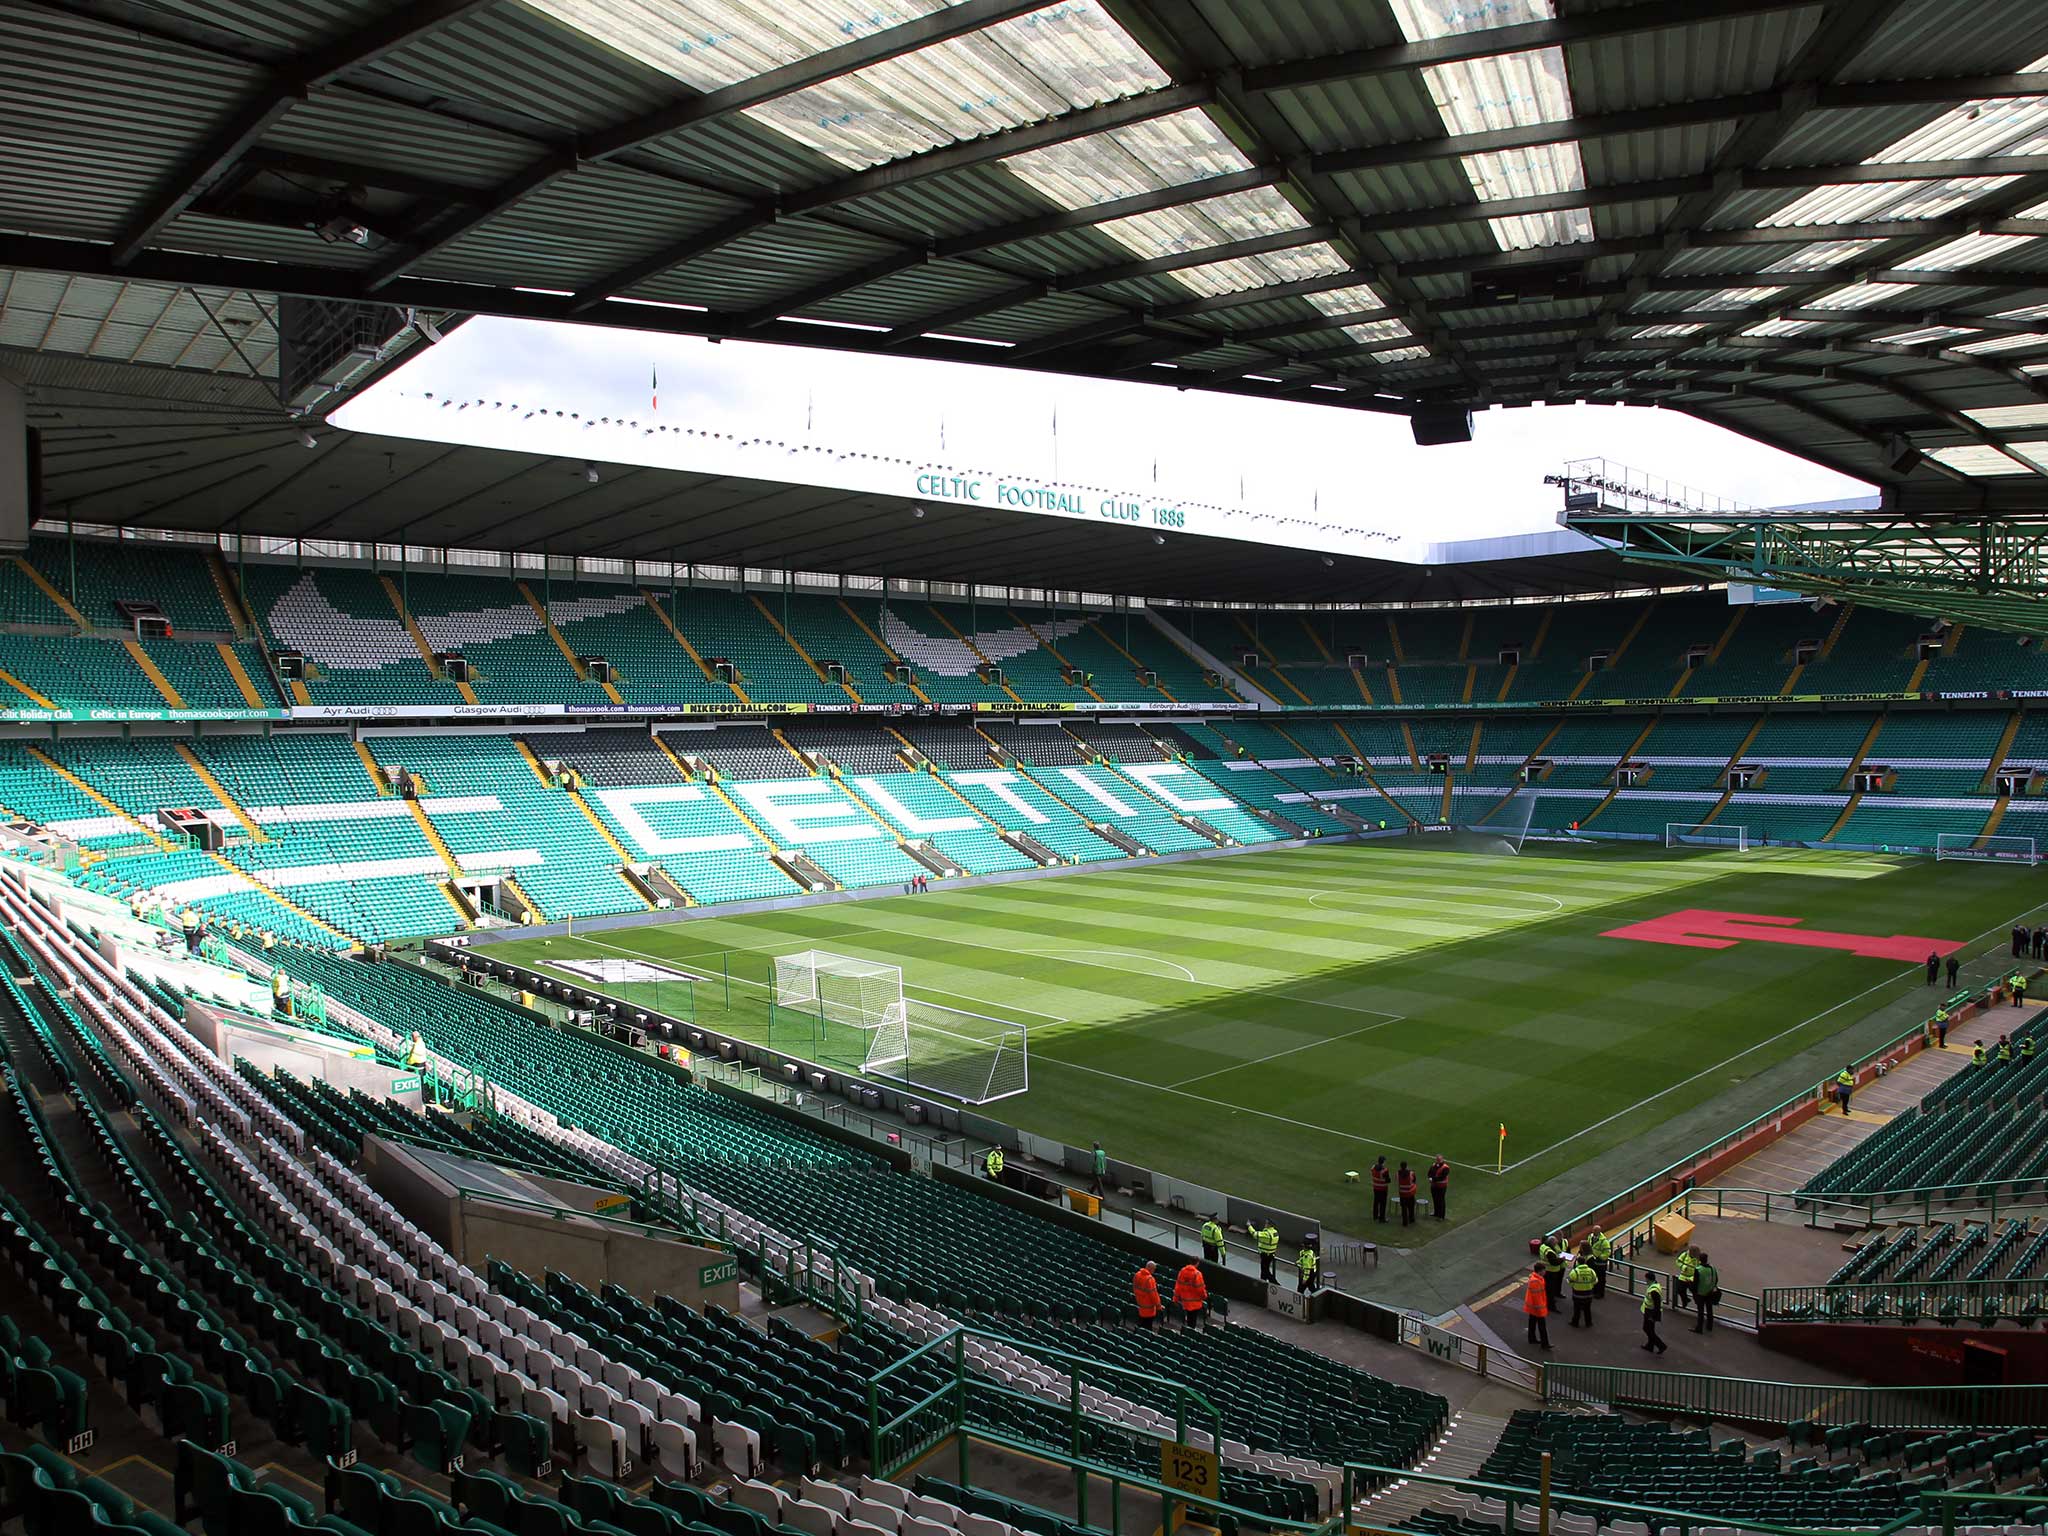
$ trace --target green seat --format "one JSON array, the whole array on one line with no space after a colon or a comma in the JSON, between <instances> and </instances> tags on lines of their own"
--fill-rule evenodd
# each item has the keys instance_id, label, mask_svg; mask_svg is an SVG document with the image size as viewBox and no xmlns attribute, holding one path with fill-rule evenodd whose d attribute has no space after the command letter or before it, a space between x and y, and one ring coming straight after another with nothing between
<instances>
[{"instance_id":1,"label":"green seat","mask_svg":"<svg viewBox=\"0 0 2048 1536\"><path fill-rule=\"evenodd\" d=\"M451 1492L454 1504L471 1520L481 1519L502 1526L512 1524L511 1512L525 1491L497 1472L486 1468L473 1471L458 1471L451 1475Z\"/></svg>"},{"instance_id":2,"label":"green seat","mask_svg":"<svg viewBox=\"0 0 2048 1536\"><path fill-rule=\"evenodd\" d=\"M466 1409L444 1401L435 1401L422 1404L404 1400L400 1413L400 1444L420 1463L438 1473L451 1473L462 1454L469 1428L470 1415Z\"/></svg>"},{"instance_id":3,"label":"green seat","mask_svg":"<svg viewBox=\"0 0 2048 1536\"><path fill-rule=\"evenodd\" d=\"M180 1442L175 1468L173 1522L186 1527L196 1518L209 1533L233 1530L234 1495L248 1484L246 1470L235 1461L188 1440Z\"/></svg>"}]
</instances>

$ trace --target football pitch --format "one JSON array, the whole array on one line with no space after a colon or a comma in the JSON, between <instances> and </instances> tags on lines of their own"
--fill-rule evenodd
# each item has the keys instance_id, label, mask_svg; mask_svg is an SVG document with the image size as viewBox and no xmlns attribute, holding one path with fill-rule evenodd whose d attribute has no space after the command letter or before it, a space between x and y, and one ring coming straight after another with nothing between
<instances>
[{"instance_id":1,"label":"football pitch","mask_svg":"<svg viewBox=\"0 0 2048 1536\"><path fill-rule=\"evenodd\" d=\"M2031 869L1828 851L1680 851L1613 845L1528 845L1519 857L1401 841L1312 847L727 917L705 914L661 924L492 945L492 955L531 964L627 957L707 975L693 990L697 1022L741 1038L765 1042L774 956L813 948L900 965L908 995L1029 1025L1030 1091L988 1107L994 1117L1081 1146L1099 1138L1114 1155L1357 1230L1362 1196L1342 1180L1381 1152L1419 1167L1440 1151L1455 1164L1453 1220L1472 1216L1840 1031L1925 981L1918 961L1751 936L1713 948L1616 936L1609 931L1686 912L1793 920L1799 930L1965 943L1964 958L2002 947L2006 930L2047 895ZM661 1007L653 984L593 988Z\"/></svg>"}]
</instances>

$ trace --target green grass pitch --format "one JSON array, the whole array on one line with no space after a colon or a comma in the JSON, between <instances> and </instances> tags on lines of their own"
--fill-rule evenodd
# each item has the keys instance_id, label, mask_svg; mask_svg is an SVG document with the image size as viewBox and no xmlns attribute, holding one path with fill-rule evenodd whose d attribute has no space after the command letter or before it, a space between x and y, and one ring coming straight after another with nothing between
<instances>
[{"instance_id":1,"label":"green grass pitch","mask_svg":"<svg viewBox=\"0 0 2048 1536\"><path fill-rule=\"evenodd\" d=\"M1341 1179L1380 1152L1422 1163L1441 1150L1455 1164L1453 1218L1469 1217L1822 1039L1921 982L1919 968L1821 949L1749 942L1718 951L1606 938L1605 930L1689 907L1797 917L1807 928L1967 941L1980 954L2043 896L2031 869L1822 851L1672 852L1646 847L1529 845L1519 858L1403 843L1329 845L731 917L702 915L653 926L493 946L493 955L528 961L626 956L732 974L729 1009L718 984L696 988L697 1020L734 1036L764 1041L773 956L813 947L901 965L907 992L935 1002L1030 1024L1030 1091L990 1107L998 1118L1082 1146L1099 1137L1114 1154L1356 1230L1362 1197ZM1495 1173L1497 1125L1508 1126L1503 1172Z\"/></svg>"}]
</instances>

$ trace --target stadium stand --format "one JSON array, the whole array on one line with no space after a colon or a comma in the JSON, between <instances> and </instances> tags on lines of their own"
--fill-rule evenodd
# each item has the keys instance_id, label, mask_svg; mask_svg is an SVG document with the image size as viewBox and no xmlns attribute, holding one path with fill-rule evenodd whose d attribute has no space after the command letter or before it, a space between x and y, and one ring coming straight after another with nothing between
<instances>
[{"instance_id":1,"label":"stadium stand","mask_svg":"<svg viewBox=\"0 0 2048 1536\"><path fill-rule=\"evenodd\" d=\"M308 675L291 692L297 702L328 705L434 704L452 708L464 701L458 687L434 672L395 607L393 591L384 579L365 569L252 565L242 574L243 590L260 631L271 650L298 653L308 664Z\"/></svg>"}]
</instances>

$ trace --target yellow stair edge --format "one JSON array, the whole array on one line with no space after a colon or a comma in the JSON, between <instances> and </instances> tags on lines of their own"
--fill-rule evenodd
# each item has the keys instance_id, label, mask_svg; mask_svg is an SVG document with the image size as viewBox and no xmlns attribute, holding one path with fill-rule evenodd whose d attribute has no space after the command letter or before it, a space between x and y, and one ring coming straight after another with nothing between
<instances>
[{"instance_id":1,"label":"yellow stair edge","mask_svg":"<svg viewBox=\"0 0 2048 1536\"><path fill-rule=\"evenodd\" d=\"M156 688L163 699L172 708L181 710L186 707L183 700L155 662L135 639L124 639L121 643L131 658Z\"/></svg>"},{"instance_id":2,"label":"yellow stair edge","mask_svg":"<svg viewBox=\"0 0 2048 1536\"><path fill-rule=\"evenodd\" d=\"M819 664L786 628L768 607L763 599L757 594L750 594L752 603L780 638L813 672L820 681L828 686L838 686L855 704L863 701L850 683L842 681L835 684Z\"/></svg>"},{"instance_id":3,"label":"yellow stair edge","mask_svg":"<svg viewBox=\"0 0 2048 1536\"><path fill-rule=\"evenodd\" d=\"M238 640L248 639L253 634L253 615L248 611L222 553L217 549L210 553L209 563L216 587Z\"/></svg>"},{"instance_id":4,"label":"yellow stair edge","mask_svg":"<svg viewBox=\"0 0 2048 1536\"><path fill-rule=\"evenodd\" d=\"M4 670L0 670L0 682L15 689L42 708L54 710L59 708L54 702Z\"/></svg>"},{"instance_id":5,"label":"yellow stair edge","mask_svg":"<svg viewBox=\"0 0 2048 1536\"><path fill-rule=\"evenodd\" d=\"M361 941L300 905L280 891L253 879L247 872L240 869L218 852L209 852L208 856L224 870L234 875L253 888L309 923L354 945Z\"/></svg>"},{"instance_id":6,"label":"yellow stair edge","mask_svg":"<svg viewBox=\"0 0 2048 1536\"><path fill-rule=\"evenodd\" d=\"M174 749L192 771L216 798L222 807L230 812L255 841L269 841L269 835L260 828L205 764L185 742L173 742Z\"/></svg>"},{"instance_id":7,"label":"yellow stair edge","mask_svg":"<svg viewBox=\"0 0 2048 1536\"><path fill-rule=\"evenodd\" d=\"M435 852L442 860L451 876L459 877L464 873L455 857L417 799L407 798L403 802Z\"/></svg>"},{"instance_id":8,"label":"yellow stair edge","mask_svg":"<svg viewBox=\"0 0 2048 1536\"><path fill-rule=\"evenodd\" d=\"M1055 647L1031 624L1020 617L1013 608L1005 608L1009 617L1031 634L1040 647L1052 655L1063 671L1074 670L1059 650ZM1106 702L1092 685L1082 684L1083 690L1099 703Z\"/></svg>"},{"instance_id":9,"label":"yellow stair edge","mask_svg":"<svg viewBox=\"0 0 2048 1536\"><path fill-rule=\"evenodd\" d=\"M134 825L162 851L173 851L173 845L146 825L133 813L127 810L32 744L23 743L26 752L89 798L117 817Z\"/></svg>"},{"instance_id":10,"label":"yellow stair edge","mask_svg":"<svg viewBox=\"0 0 2048 1536\"><path fill-rule=\"evenodd\" d=\"M303 681L299 679L290 679L287 684L295 702L301 705L310 705L312 701Z\"/></svg>"},{"instance_id":11,"label":"yellow stair edge","mask_svg":"<svg viewBox=\"0 0 2048 1536\"><path fill-rule=\"evenodd\" d=\"M1099 620L1089 619L1087 624L1098 636L1120 655L1130 662L1136 672L1146 670L1137 659L1102 628ZM1179 702L1176 697L1161 683L1154 682L1154 688L1170 702ZM1095 693L1091 687L1090 692Z\"/></svg>"},{"instance_id":12,"label":"yellow stair edge","mask_svg":"<svg viewBox=\"0 0 2048 1536\"><path fill-rule=\"evenodd\" d=\"M642 594L648 605L678 644L698 667L707 682L718 685L720 681L650 590L642 588ZM723 683L744 705L753 703L738 682Z\"/></svg>"},{"instance_id":13,"label":"yellow stair edge","mask_svg":"<svg viewBox=\"0 0 2048 1536\"><path fill-rule=\"evenodd\" d=\"M14 556L14 563L56 606L78 625L81 631L90 631L92 626L79 609L24 556Z\"/></svg>"},{"instance_id":14,"label":"yellow stair edge","mask_svg":"<svg viewBox=\"0 0 2048 1536\"><path fill-rule=\"evenodd\" d=\"M931 613L985 665L993 668L997 665L979 647L975 642L962 632L958 628L934 602L925 604ZM1021 705L1025 702L1005 680L1000 686L1011 699Z\"/></svg>"},{"instance_id":15,"label":"yellow stair edge","mask_svg":"<svg viewBox=\"0 0 2048 1536\"><path fill-rule=\"evenodd\" d=\"M2012 744L2021 726L2022 712L2016 709L2011 711L1996 748L1988 761L1986 770L1979 786L1980 792L1988 792L1994 784L1996 778L2012 748Z\"/></svg>"},{"instance_id":16,"label":"yellow stair edge","mask_svg":"<svg viewBox=\"0 0 2048 1536\"><path fill-rule=\"evenodd\" d=\"M389 796L392 792L371 750L365 741L358 737L353 742L356 752L363 763L376 791L379 796Z\"/></svg>"},{"instance_id":17,"label":"yellow stair edge","mask_svg":"<svg viewBox=\"0 0 2048 1536\"><path fill-rule=\"evenodd\" d=\"M1390 702L1398 706L1405 704L1402 694L1395 665L1390 664L1385 669L1388 683Z\"/></svg>"},{"instance_id":18,"label":"yellow stair edge","mask_svg":"<svg viewBox=\"0 0 2048 1536\"><path fill-rule=\"evenodd\" d=\"M217 649L223 663L248 706L254 709L265 708L263 700L234 646L224 642L216 642Z\"/></svg>"},{"instance_id":19,"label":"yellow stair edge","mask_svg":"<svg viewBox=\"0 0 2048 1536\"><path fill-rule=\"evenodd\" d=\"M1851 795L1837 819L1823 836L1822 842L1832 841L1847 824L1857 809L1863 796L1859 791Z\"/></svg>"},{"instance_id":20,"label":"yellow stair edge","mask_svg":"<svg viewBox=\"0 0 2048 1536\"><path fill-rule=\"evenodd\" d=\"M1328 664L1337 665L1337 658L1308 619L1305 613L1298 616L1304 630L1308 635L1313 645Z\"/></svg>"},{"instance_id":21,"label":"yellow stair edge","mask_svg":"<svg viewBox=\"0 0 2048 1536\"><path fill-rule=\"evenodd\" d=\"M571 646L555 624L547 609L525 580L515 584L541 622L545 631L561 651L568 663L573 676L580 681L588 681L587 675ZM612 703L623 705L625 701L611 682L605 682L600 685Z\"/></svg>"},{"instance_id":22,"label":"yellow stair edge","mask_svg":"<svg viewBox=\"0 0 2048 1536\"><path fill-rule=\"evenodd\" d=\"M546 921L547 915L537 902L509 875L502 875L501 882L511 888L523 903L534 912L539 920Z\"/></svg>"},{"instance_id":23,"label":"yellow stair edge","mask_svg":"<svg viewBox=\"0 0 2048 1536\"><path fill-rule=\"evenodd\" d=\"M892 666L904 666L902 659L844 599L839 599L839 605L845 614L889 661ZM914 676L907 685L918 698L928 704L933 702L916 682Z\"/></svg>"}]
</instances>

